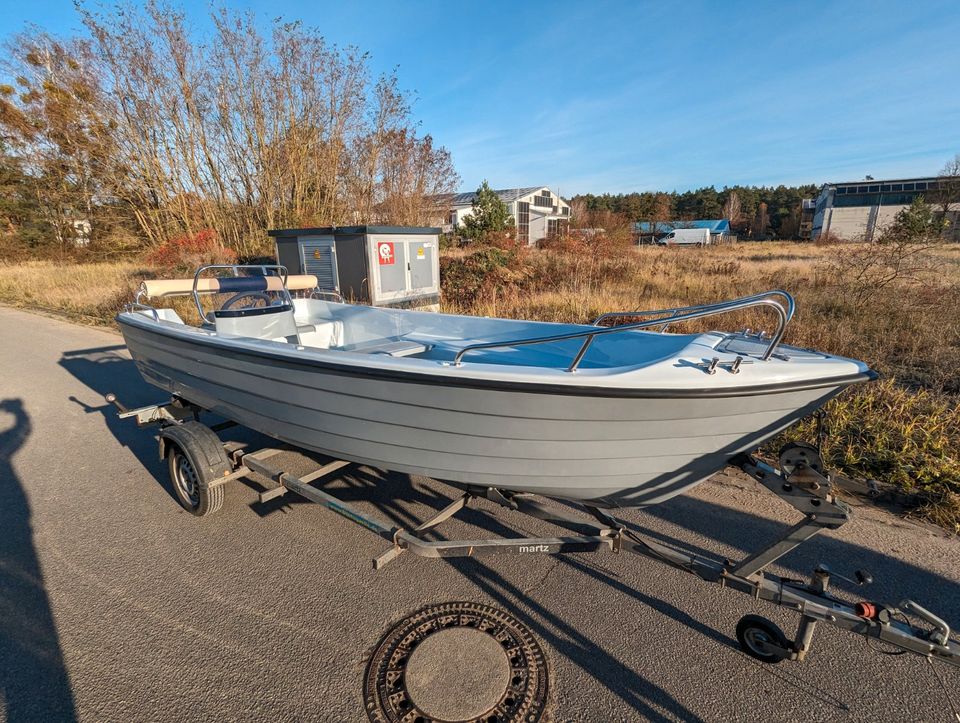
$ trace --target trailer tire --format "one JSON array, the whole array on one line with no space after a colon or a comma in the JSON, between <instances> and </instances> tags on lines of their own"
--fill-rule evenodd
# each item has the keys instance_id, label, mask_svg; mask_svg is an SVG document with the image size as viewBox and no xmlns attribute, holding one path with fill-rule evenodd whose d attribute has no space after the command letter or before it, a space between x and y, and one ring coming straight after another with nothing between
<instances>
[{"instance_id":1,"label":"trailer tire","mask_svg":"<svg viewBox=\"0 0 960 723\"><path fill-rule=\"evenodd\" d=\"M182 424L168 426L160 434L161 453L167 460L171 484L178 501L191 514L201 517L217 512L223 505L223 484L217 484L218 480L231 472L232 468L220 440L210 428L197 421L190 421Z\"/></svg>"},{"instance_id":2,"label":"trailer tire","mask_svg":"<svg viewBox=\"0 0 960 723\"><path fill-rule=\"evenodd\" d=\"M767 652L761 649L759 643L769 643L789 651L792 646L780 628L770 620L757 615L745 615L738 623L736 629L736 636L742 650L752 657L765 663L775 664L780 662L785 658L781 655L773 652Z\"/></svg>"}]
</instances>

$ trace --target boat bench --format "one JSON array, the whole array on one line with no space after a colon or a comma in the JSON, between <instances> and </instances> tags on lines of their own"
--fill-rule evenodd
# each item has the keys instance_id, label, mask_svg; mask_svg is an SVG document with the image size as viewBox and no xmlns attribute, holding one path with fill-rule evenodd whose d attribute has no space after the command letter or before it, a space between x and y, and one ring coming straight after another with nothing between
<instances>
[{"instance_id":1,"label":"boat bench","mask_svg":"<svg viewBox=\"0 0 960 723\"><path fill-rule=\"evenodd\" d=\"M410 356L428 351L430 347L419 342L404 340L377 340L338 347L337 350L355 353L376 354L383 354L393 357L401 357Z\"/></svg>"}]
</instances>

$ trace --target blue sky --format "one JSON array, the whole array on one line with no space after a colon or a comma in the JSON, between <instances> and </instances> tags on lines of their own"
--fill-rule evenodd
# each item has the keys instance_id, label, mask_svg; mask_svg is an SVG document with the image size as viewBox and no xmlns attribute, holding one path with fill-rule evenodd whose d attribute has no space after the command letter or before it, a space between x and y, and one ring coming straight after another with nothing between
<instances>
[{"instance_id":1,"label":"blue sky","mask_svg":"<svg viewBox=\"0 0 960 723\"><path fill-rule=\"evenodd\" d=\"M402 87L418 93L414 111L424 130L451 150L464 189L473 189L486 177L496 188L548 184L564 194L686 189L709 185L802 183L933 174L960 150L960 2L620 2L327 2L236 0L230 7L253 9L266 26L272 18L301 19L334 43L356 45L370 52L375 70L397 67ZM16 2L0 2L0 29L6 35L31 21L60 34L80 26L69 0ZM197 29L202 33L206 3L196 3Z\"/></svg>"}]
</instances>

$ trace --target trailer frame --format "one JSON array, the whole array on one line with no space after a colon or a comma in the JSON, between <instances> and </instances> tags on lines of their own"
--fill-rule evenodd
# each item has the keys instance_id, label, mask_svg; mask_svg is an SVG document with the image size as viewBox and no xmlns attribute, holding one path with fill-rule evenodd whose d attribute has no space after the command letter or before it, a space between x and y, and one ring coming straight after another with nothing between
<instances>
[{"instance_id":1,"label":"trailer frame","mask_svg":"<svg viewBox=\"0 0 960 723\"><path fill-rule=\"evenodd\" d=\"M261 503L292 493L328 509L376 534L390 545L371 561L377 571L407 552L426 558L476 557L500 554L559 554L604 551L639 554L714 583L797 612L801 616L792 641L773 622L756 615L743 616L737 626L737 639L745 653L763 662L802 661L811 650L814 634L819 622L843 629L921 656L960 667L960 642L953 638L948 623L911 599L890 606L868 601L852 603L836 598L829 590L832 576L842 577L820 563L806 581L780 577L766 570L772 563L824 529L838 529L852 517L850 507L836 497L815 445L787 444L781 452L778 469L750 454L740 454L730 462L805 517L767 546L741 560L719 562L642 537L603 509L588 505L580 505L590 517L572 515L538 501L533 494L445 482L461 489L463 493L426 521L408 530L361 511L313 484L354 463L346 460L332 460L299 477L268 461L277 454L296 447L268 447L250 452L235 443L221 441L216 433L236 425L230 421L208 426L199 421L204 409L181 398L130 410L111 393L105 399L118 408L120 418L133 418L140 427L156 426L161 458L166 459L178 449L197 469L199 505L194 507L178 493L181 503L199 517L218 510L224 484L255 472L267 481L266 489L258 494ZM525 537L460 540L430 540L423 536L480 498L531 517L549 522L569 533L553 537ZM870 574L857 570L855 583L871 583Z\"/></svg>"}]
</instances>

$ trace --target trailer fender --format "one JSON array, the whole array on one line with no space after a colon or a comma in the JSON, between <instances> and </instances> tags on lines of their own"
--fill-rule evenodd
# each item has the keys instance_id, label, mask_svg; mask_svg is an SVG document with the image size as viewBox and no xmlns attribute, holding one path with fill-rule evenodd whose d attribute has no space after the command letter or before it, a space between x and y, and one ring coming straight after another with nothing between
<instances>
[{"instance_id":1,"label":"trailer fender","mask_svg":"<svg viewBox=\"0 0 960 723\"><path fill-rule=\"evenodd\" d=\"M190 421L180 424L170 425L162 429L159 436L159 451L161 460L167 459L171 443L175 444L189 456L199 475L201 484L206 484L219 478L228 476L232 471L232 466L226 454L220 439L208 426L196 421Z\"/></svg>"}]
</instances>

